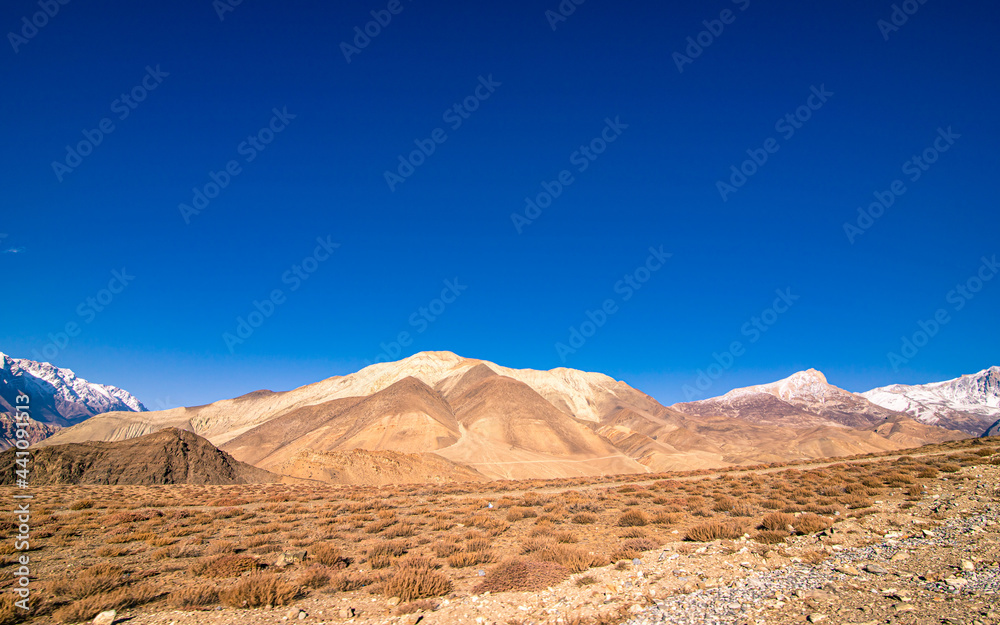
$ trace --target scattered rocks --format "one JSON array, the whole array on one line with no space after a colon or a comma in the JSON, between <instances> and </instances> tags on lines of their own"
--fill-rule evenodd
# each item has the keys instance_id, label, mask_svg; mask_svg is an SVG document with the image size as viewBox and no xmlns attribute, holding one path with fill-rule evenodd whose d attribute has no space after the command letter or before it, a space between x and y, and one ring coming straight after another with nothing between
<instances>
[{"instance_id":1,"label":"scattered rocks","mask_svg":"<svg viewBox=\"0 0 1000 625\"><path fill-rule=\"evenodd\" d=\"M110 610L99 613L93 620L92 623L94 625L112 625L115 621L117 614L115 610Z\"/></svg>"}]
</instances>

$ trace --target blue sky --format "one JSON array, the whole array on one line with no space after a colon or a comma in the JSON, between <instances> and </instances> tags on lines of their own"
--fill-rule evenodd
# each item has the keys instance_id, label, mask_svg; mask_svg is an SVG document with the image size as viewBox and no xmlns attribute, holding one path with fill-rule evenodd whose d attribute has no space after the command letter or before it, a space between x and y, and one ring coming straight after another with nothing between
<instances>
[{"instance_id":1,"label":"blue sky","mask_svg":"<svg viewBox=\"0 0 1000 625\"><path fill-rule=\"evenodd\" d=\"M130 389L151 408L203 403L263 388L281 390L352 371L380 357L441 349L517 367L567 367L606 372L668 403L713 395L815 366L848 390L945 379L998 364L1000 280L985 279L998 249L996 194L1000 9L990 2L906 4L892 27L893 4L852 1L811 5L782 0L671 4L583 2L561 20L557 0L491 3L244 1L235 7L199 0L154 7L130 2L68 2L49 18L37 2L13 0L0 9L7 47L0 51L5 127L0 243L6 305L0 308L0 350L19 357L42 357L90 379Z\"/></svg>"}]
</instances>

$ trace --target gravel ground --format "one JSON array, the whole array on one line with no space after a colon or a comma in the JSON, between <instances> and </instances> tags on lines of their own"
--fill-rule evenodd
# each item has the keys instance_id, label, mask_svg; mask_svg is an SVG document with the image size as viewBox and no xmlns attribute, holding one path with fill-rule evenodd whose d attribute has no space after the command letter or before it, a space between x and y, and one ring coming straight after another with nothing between
<instances>
[{"instance_id":1,"label":"gravel ground","mask_svg":"<svg viewBox=\"0 0 1000 625\"><path fill-rule=\"evenodd\" d=\"M1000 623L1000 607L995 606L1000 589L1000 568L996 563L1000 512L992 496L996 482L983 480L968 496L937 498L910 511L917 514L955 514L933 529L887 532L881 542L851 549L833 545L833 555L817 565L796 563L774 571L754 573L727 586L667 598L628 621L628 625L676 624L681 625L732 625L798 622L858 623Z\"/></svg>"}]
</instances>

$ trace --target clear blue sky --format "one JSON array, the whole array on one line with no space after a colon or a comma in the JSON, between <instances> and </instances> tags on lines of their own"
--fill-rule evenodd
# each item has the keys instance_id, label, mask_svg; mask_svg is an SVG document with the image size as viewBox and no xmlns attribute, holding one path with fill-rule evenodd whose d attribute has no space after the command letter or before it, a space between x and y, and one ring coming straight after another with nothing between
<instances>
[{"instance_id":1,"label":"clear blue sky","mask_svg":"<svg viewBox=\"0 0 1000 625\"><path fill-rule=\"evenodd\" d=\"M0 49L4 96L2 166L0 351L28 358L41 354L91 380L126 387L152 408L208 402L262 388L285 389L358 369L405 331L411 338L400 354L441 349L521 368L571 367L609 373L671 404L736 340L743 346L700 398L814 367L848 390L949 378L1000 363L1000 280L986 281L972 299L948 293L980 272L981 257L1000 253L996 194L1000 9L992 2L926 2L894 31L877 24L892 17L892 2L799 3L788 0L667 3L584 2L562 22L550 19L558 0L487 3L244 1L220 18L212 1L69 3L43 18L37 1L10 0L0 10L6 48ZM849 237L843 227L897 179L907 188L863 233ZM903 363L888 360L940 308L949 315L934 337ZM276 289L281 303L241 344L223 339ZM607 300L613 312L574 354L556 349ZM779 288L799 297L754 340L752 320L773 305ZM562 192L528 224L511 219L562 175ZM717 184L752 156L767 160L724 200ZM182 211L213 178L229 182L198 214ZM362 49L343 51L374 12L386 23ZM707 22L719 35L700 35L708 45L678 71L678 59ZM433 153L400 170L418 141ZM461 288L451 303L434 302L456 277ZM73 322L77 331L61 348L51 340ZM669 255L644 272L651 245ZM627 299L626 275L649 279ZM101 293L124 267L127 286ZM324 238L340 246L306 261ZM934 164L906 163L929 148ZM66 154L84 141L82 159ZM387 182L386 170L411 176Z\"/></svg>"}]
</instances>

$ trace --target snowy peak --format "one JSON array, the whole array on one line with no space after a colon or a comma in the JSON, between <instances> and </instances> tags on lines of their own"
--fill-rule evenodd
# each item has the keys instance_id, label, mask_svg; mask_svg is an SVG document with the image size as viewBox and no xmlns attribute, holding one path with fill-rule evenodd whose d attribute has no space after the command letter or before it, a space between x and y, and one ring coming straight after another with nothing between
<instances>
[{"instance_id":1,"label":"snowy peak","mask_svg":"<svg viewBox=\"0 0 1000 625\"><path fill-rule=\"evenodd\" d=\"M823 401L832 394L846 393L847 392L829 384L824 374L817 370L811 368L804 371L797 372L786 378L771 383L735 389L722 397L736 397L756 393L766 393L783 400L808 400Z\"/></svg>"},{"instance_id":2,"label":"snowy peak","mask_svg":"<svg viewBox=\"0 0 1000 625\"><path fill-rule=\"evenodd\" d=\"M956 429L978 436L984 434L1000 417L1000 367L993 366L977 373L963 375L955 379L919 385L896 384L874 389L861 394L874 403L889 409L907 413L923 423Z\"/></svg>"},{"instance_id":3,"label":"snowy peak","mask_svg":"<svg viewBox=\"0 0 1000 625\"><path fill-rule=\"evenodd\" d=\"M125 390L114 386L92 383L78 376L70 369L60 368L48 363L16 358L0 353L0 412L14 412L17 394L25 393L31 398L32 418L39 422L65 426L104 412L143 412L148 410L139 400Z\"/></svg>"}]
</instances>

